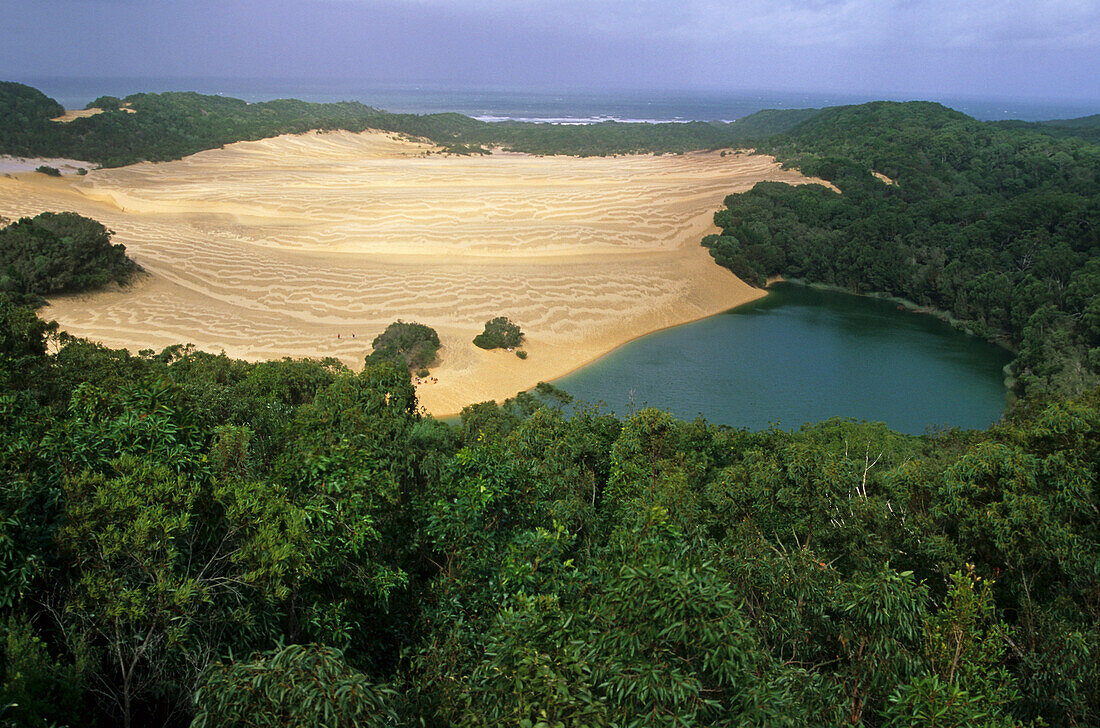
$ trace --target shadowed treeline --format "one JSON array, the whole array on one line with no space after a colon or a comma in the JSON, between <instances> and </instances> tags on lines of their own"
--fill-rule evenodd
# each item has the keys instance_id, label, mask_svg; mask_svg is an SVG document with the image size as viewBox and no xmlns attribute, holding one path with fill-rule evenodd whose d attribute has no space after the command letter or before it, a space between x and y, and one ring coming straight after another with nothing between
<instances>
[{"instance_id":1,"label":"shadowed treeline","mask_svg":"<svg viewBox=\"0 0 1100 728\"><path fill-rule=\"evenodd\" d=\"M731 195L714 220L723 231L703 241L717 261L745 280L761 285L768 276L780 275L864 293L881 293L949 314L964 329L1011 347L1017 355L1012 368L1018 390L1033 395L1081 392L1100 380L1100 147L1090 142L980 122L934 103L878 103L827 109L760 147L804 173L831 181L842 191L839 195L820 186L793 187L777 182L758 183L749 193Z\"/></svg>"}]
</instances>

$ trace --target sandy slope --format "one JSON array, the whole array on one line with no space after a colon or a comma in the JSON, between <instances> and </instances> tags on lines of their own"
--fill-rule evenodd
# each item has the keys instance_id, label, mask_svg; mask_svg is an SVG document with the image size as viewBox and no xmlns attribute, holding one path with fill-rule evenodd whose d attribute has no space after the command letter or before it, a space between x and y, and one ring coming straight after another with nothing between
<instances>
[{"instance_id":1,"label":"sandy slope","mask_svg":"<svg viewBox=\"0 0 1100 728\"><path fill-rule=\"evenodd\" d=\"M0 175L0 215L12 218L47 210L73 210L104 222L148 273L127 290L56 299L42 314L57 319L69 332L135 350L183 342L249 359L295 356L337 356L357 368L375 335L397 318L435 326L443 340L442 362L433 372L440 382L420 387L421 402L432 414L451 414L470 402L502 398L566 373L638 335L722 311L761 294L714 264L698 243L726 194L747 189L760 180L807 181L764 156L710 153L602 158L540 157L507 153L470 157L441 156L431 146L380 133L289 136L239 144L172 162L93 171L85 177L56 179L34 174ZM487 318L507 314L527 331L529 357L525 362L504 351L482 352L469 342Z\"/></svg>"},{"instance_id":2,"label":"sandy slope","mask_svg":"<svg viewBox=\"0 0 1100 728\"><path fill-rule=\"evenodd\" d=\"M19 157L8 155L0 155L0 174L34 171L40 166L44 165L56 168L64 175L71 174L77 174L79 169L90 170L98 166L94 163L63 158Z\"/></svg>"},{"instance_id":3,"label":"sandy slope","mask_svg":"<svg viewBox=\"0 0 1100 728\"><path fill-rule=\"evenodd\" d=\"M66 109L64 114L50 120L59 123L68 123L80 118L86 118L103 113L103 109L93 107L93 108L78 110Z\"/></svg>"}]
</instances>

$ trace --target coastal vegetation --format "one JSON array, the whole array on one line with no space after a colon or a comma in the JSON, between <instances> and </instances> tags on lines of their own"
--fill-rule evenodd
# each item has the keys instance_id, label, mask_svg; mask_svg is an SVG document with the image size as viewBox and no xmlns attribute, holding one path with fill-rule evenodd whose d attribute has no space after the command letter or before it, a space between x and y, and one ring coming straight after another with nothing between
<instances>
[{"instance_id":1,"label":"coastal vegetation","mask_svg":"<svg viewBox=\"0 0 1100 728\"><path fill-rule=\"evenodd\" d=\"M286 99L252 104L239 99L185 92L135 94L124 98L100 97L88 105L104 112L62 124L51 121L65 110L35 88L12 82L0 82L0 154L75 158L113 167L144 161L168 161L235 142L313 131L373 129L426 138L457 154L484 153L486 147L496 146L537 154L603 155L637 152L680 152L740 145L793 126L812 111L800 110L763 112L731 124L702 122L655 124L608 122L580 127L518 122L487 123L454 113L420 115L390 113L356 102L318 104Z\"/></svg>"},{"instance_id":2,"label":"coastal vegetation","mask_svg":"<svg viewBox=\"0 0 1100 728\"><path fill-rule=\"evenodd\" d=\"M519 326L506 317L496 317L485 322L484 331L473 338L473 343L480 348L485 349L505 348L510 349L520 346L524 339L524 334Z\"/></svg>"},{"instance_id":3,"label":"coastal vegetation","mask_svg":"<svg viewBox=\"0 0 1100 728\"><path fill-rule=\"evenodd\" d=\"M1100 721L1100 583L1096 487L1100 454L1100 390L1021 409L991 430L908 437L877 425L830 420L793 432L736 430L646 409L622 420L582 406L567 418L552 387L541 387L505 403L471 406L454 426L421 415L406 365L374 360L357 374L334 360L248 363L180 347L137 355L58 335L27 308L0 301L0 479L0 718L9 726L253 725L258 716L288 725L667 725L910 725L937 714L945 726L1089 725Z\"/></svg>"},{"instance_id":4,"label":"coastal vegetation","mask_svg":"<svg viewBox=\"0 0 1100 728\"><path fill-rule=\"evenodd\" d=\"M973 331L1016 347L1021 401L991 429L906 436L880 425L831 419L792 432L736 430L647 408L621 419L582 404L565 414L569 396L544 383L505 402L470 405L454 425L423 415L409 372L434 360L440 339L428 326L398 321L377 337L361 372L332 359L245 362L180 346L135 355L64 335L29 308L63 287L125 279L134 269L101 225L71 214L41 215L0 229L0 253L23 251L5 266L0 311L0 722L14 726L430 725L435 726L1075 726L1100 724L1100 392L1096 386L1098 151L1085 140L986 125L932 104L876 104L821 111L766 148L840 189L761 183L716 214L722 233L705 241L717 260L757 284L774 274L904 298L949 312ZM48 101L17 89L21 117L53 125L87 135L78 157L113 163L191 149L310 114L334 114L349 125L374 111L236 103L180 93L96 100L105 113L56 125ZM136 133L160 104L194 105L195 115L162 116L163 140ZM408 118L408 123L464 127L461 144L482 144L464 117ZM510 321L503 322L482 335L511 335Z\"/></svg>"},{"instance_id":5,"label":"coastal vegetation","mask_svg":"<svg viewBox=\"0 0 1100 728\"><path fill-rule=\"evenodd\" d=\"M790 166L834 183L840 194L820 186L760 182L748 193L731 195L714 220L723 231L704 240L715 260L748 282L762 286L768 277L778 275L858 292L886 294L947 314L968 331L1011 347L1018 355L1012 367L1019 393L1036 396L1084 391L1100 381L1100 146L1082 140L983 123L934 103L879 103L827 109L760 146Z\"/></svg>"},{"instance_id":6,"label":"coastal vegetation","mask_svg":"<svg viewBox=\"0 0 1100 728\"><path fill-rule=\"evenodd\" d=\"M61 105L38 90L22 84L0 81L0 153L13 154L21 154L20 150L27 148L28 139L40 135L39 129L51 119L63 115L65 110Z\"/></svg>"},{"instance_id":7,"label":"coastal vegetation","mask_svg":"<svg viewBox=\"0 0 1100 728\"><path fill-rule=\"evenodd\" d=\"M0 292L16 302L36 306L43 305L46 296L61 293L73 293L102 287L111 283L127 283L138 269L137 265L126 256L124 245L110 243L110 232L100 223L73 213L42 213L32 218L24 218L0 228Z\"/></svg>"},{"instance_id":8,"label":"coastal vegetation","mask_svg":"<svg viewBox=\"0 0 1100 728\"><path fill-rule=\"evenodd\" d=\"M403 365L409 370L424 370L435 363L438 351L441 345L437 332L429 326L420 323L404 322L400 320L389 325L383 333L378 335L372 342L372 353L365 359L368 365L383 361L392 361Z\"/></svg>"},{"instance_id":9,"label":"coastal vegetation","mask_svg":"<svg viewBox=\"0 0 1100 728\"><path fill-rule=\"evenodd\" d=\"M1096 143L1100 143L1100 113L1075 119L1063 119L1035 122L1026 122L1017 120L996 122L998 126L1009 129L1024 129L1061 137L1078 137Z\"/></svg>"}]
</instances>

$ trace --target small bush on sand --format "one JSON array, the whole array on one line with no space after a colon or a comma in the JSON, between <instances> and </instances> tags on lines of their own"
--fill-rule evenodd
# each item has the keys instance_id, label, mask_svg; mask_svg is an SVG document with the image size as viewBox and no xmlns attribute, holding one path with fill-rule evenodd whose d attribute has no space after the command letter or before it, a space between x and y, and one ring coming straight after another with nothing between
<instances>
[{"instance_id":1,"label":"small bush on sand","mask_svg":"<svg viewBox=\"0 0 1100 728\"><path fill-rule=\"evenodd\" d=\"M484 331L473 339L473 343L482 349L511 348L517 347L522 343L524 336L519 326L505 317L496 317L486 322Z\"/></svg>"},{"instance_id":2,"label":"small bush on sand","mask_svg":"<svg viewBox=\"0 0 1100 728\"><path fill-rule=\"evenodd\" d=\"M402 362L411 370L420 370L425 372L417 376L427 376L426 369L434 363L440 346L437 331L423 324L399 321L389 325L384 332L376 337L372 342L373 352L365 358L368 364L382 360L392 360Z\"/></svg>"}]
</instances>

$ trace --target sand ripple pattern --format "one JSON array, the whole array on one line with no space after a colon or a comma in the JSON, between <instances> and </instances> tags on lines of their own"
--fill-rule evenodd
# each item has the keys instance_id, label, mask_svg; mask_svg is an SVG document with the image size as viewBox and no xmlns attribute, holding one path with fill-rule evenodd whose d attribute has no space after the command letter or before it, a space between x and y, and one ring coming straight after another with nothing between
<instances>
[{"instance_id":1,"label":"sand ripple pattern","mask_svg":"<svg viewBox=\"0 0 1100 728\"><path fill-rule=\"evenodd\" d=\"M185 343L250 359L290 356L336 356L358 366L374 335L396 318L426 322L439 330L445 347L438 383L421 388L421 403L436 414L453 412L469 402L508 396L539 381L559 376L638 335L721 311L760 294L714 264L698 244L725 195L767 178L795 183L808 181L761 155L708 153L580 159L499 153L471 158L441 155L430 145L385 134L340 132L283 137L237 144L170 163L147 163L58 180L30 174L0 176L0 215L12 218L45 210L73 210L103 221L149 274L127 289L56 299L45 312L73 333L134 350ZM488 317L508 314L528 331L530 358L525 363L503 352L482 352L468 343Z\"/></svg>"}]
</instances>

